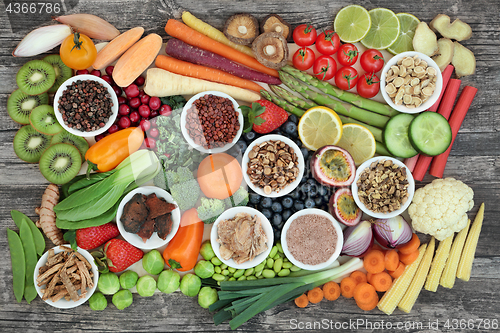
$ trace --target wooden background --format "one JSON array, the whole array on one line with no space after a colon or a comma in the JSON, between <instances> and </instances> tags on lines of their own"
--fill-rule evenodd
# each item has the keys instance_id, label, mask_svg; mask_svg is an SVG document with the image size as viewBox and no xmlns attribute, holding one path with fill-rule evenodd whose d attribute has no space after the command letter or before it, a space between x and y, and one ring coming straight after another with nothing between
<instances>
[{"instance_id":1,"label":"wooden background","mask_svg":"<svg viewBox=\"0 0 500 333\"><path fill-rule=\"evenodd\" d=\"M334 302L323 302L300 310L291 303L279 306L259 315L241 327L239 331L291 331L297 328L292 319L305 325L314 321L331 320L338 325L360 320L374 324L384 321L394 327L387 332L398 332L397 323L407 324L408 332L427 331L429 321L439 324L438 331L454 331L445 327L446 320L473 320L475 331L488 331L483 324L477 329L481 319L500 320L500 241L499 209L500 197L500 108L499 104L500 88L500 3L496 0L456 0L370 1L355 1L369 10L378 7L385 7L397 12L408 12L427 22L440 12L461 19L472 26L473 37L462 43L475 53L477 61L476 74L462 79L462 88L466 85L477 87L479 91L455 141L445 172L445 177L455 177L472 187L475 193L475 208L469 213L472 218L482 201L486 203L485 220L477 250L471 279L468 283L458 280L452 290L440 287L436 293L423 291L410 315L397 311L389 317L377 310L366 313L358 309L352 300L340 299ZM16 88L15 73L28 59L11 57L11 52L30 28L13 33L5 12L5 1L0 6L0 254L0 332L73 332L88 331L105 332L228 331L229 325L214 326L211 315L198 306L196 298L189 298L178 292L169 295L157 294L147 299L134 294L134 303L124 311L117 310L112 304L102 313L93 312L87 305L67 310L54 309L37 298L31 305L16 302L12 290L12 275L5 228L17 230L8 212L15 208L34 218L34 208L40 204L41 195L47 183L38 170L38 166L24 163L15 156L11 142L19 126L8 117L6 110L7 97ZM254 1L217 0L191 1L178 1L178 3L201 19L219 28L230 15L237 12L250 12L260 19L269 13L278 13L293 25L309 22L321 29L331 27L334 16L340 8L352 2L346 1L288 1L262 0ZM168 19L174 16L176 6L157 0L65 1L74 5L67 13L92 13L106 19L121 31L137 26L143 26L147 33L155 32L166 38L163 27ZM36 16L26 16L26 22L35 22L38 27L49 23L46 18L42 20ZM365 331L367 326L359 325L341 331ZM434 178L427 175L420 187Z\"/></svg>"}]
</instances>

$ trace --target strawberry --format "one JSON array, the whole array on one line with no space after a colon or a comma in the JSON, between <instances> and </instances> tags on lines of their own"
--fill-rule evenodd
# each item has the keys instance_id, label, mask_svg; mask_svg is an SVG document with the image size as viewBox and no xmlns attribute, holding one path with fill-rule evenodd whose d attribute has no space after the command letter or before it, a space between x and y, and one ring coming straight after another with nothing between
<instances>
[{"instance_id":1,"label":"strawberry","mask_svg":"<svg viewBox=\"0 0 500 333\"><path fill-rule=\"evenodd\" d=\"M127 242L123 240L114 238L110 240L105 244L104 249L105 258L108 265L109 271L114 272L120 272L124 270L133 264L141 260L144 254L142 250L139 249Z\"/></svg>"},{"instance_id":2,"label":"strawberry","mask_svg":"<svg viewBox=\"0 0 500 333\"><path fill-rule=\"evenodd\" d=\"M78 229L76 232L76 239L77 245L81 248L86 250L90 249L94 249L100 246L105 243L109 240L116 237L120 234L118 227L115 223L110 222L100 226Z\"/></svg>"},{"instance_id":3,"label":"strawberry","mask_svg":"<svg viewBox=\"0 0 500 333\"><path fill-rule=\"evenodd\" d=\"M245 118L244 132L247 133L253 128L254 131L261 134L266 134L272 132L283 124L288 119L288 114L284 109L269 101L265 100L258 100L252 103L252 107L244 106L240 106L241 109Z\"/></svg>"}]
</instances>

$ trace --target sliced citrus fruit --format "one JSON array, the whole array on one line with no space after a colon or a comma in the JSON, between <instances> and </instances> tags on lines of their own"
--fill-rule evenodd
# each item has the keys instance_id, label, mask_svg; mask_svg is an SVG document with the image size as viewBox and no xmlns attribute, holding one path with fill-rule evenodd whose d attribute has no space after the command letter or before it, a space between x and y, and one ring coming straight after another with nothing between
<instances>
[{"instance_id":1,"label":"sliced citrus fruit","mask_svg":"<svg viewBox=\"0 0 500 333\"><path fill-rule=\"evenodd\" d=\"M398 17L400 25L400 31L399 35L397 39L387 50L391 53L395 55L401 53L414 50L412 42L415 31L418 24L420 22L419 19L412 15L407 13L399 13L395 15Z\"/></svg>"},{"instance_id":2,"label":"sliced citrus fruit","mask_svg":"<svg viewBox=\"0 0 500 333\"><path fill-rule=\"evenodd\" d=\"M348 123L343 125L343 133L341 139L336 145L348 151L353 158L356 165L357 166L369 159L373 157L376 151L376 143L373 134L365 127L358 124Z\"/></svg>"},{"instance_id":3,"label":"sliced citrus fruit","mask_svg":"<svg viewBox=\"0 0 500 333\"><path fill-rule=\"evenodd\" d=\"M398 18L393 11L385 8L376 8L369 11L371 19L371 26L368 32L361 42L365 47L370 48L379 49L379 50L388 48L396 41L399 35L400 29L399 19Z\"/></svg>"},{"instance_id":4,"label":"sliced citrus fruit","mask_svg":"<svg viewBox=\"0 0 500 333\"><path fill-rule=\"evenodd\" d=\"M350 5L341 9L337 14L334 20L334 29L341 40L345 43L352 43L357 42L364 38L370 29L371 24L371 20L369 12L361 6L357 5Z\"/></svg>"},{"instance_id":5,"label":"sliced citrus fruit","mask_svg":"<svg viewBox=\"0 0 500 333\"><path fill-rule=\"evenodd\" d=\"M318 106L310 109L302 116L298 125L298 129L299 137L303 144L305 146L309 149L314 151L326 145L336 145L342 136L342 123L336 112L326 107Z\"/></svg>"}]
</instances>

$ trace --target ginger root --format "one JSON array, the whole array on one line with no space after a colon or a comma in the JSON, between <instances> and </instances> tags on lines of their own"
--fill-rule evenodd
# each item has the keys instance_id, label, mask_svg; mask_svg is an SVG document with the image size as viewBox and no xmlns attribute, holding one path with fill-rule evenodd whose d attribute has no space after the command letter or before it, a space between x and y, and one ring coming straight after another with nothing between
<instances>
[{"instance_id":1,"label":"ginger root","mask_svg":"<svg viewBox=\"0 0 500 333\"><path fill-rule=\"evenodd\" d=\"M438 46L436 34L431 30L425 22L420 22L417 26L412 42L414 50L418 52L422 53L430 57L434 55L438 52Z\"/></svg>"},{"instance_id":2,"label":"ginger root","mask_svg":"<svg viewBox=\"0 0 500 333\"><path fill-rule=\"evenodd\" d=\"M454 52L451 64L455 67L455 72L458 78L465 76L470 75L475 73L476 65L476 60L473 52L468 49L457 42L454 42Z\"/></svg>"},{"instance_id":3,"label":"ginger root","mask_svg":"<svg viewBox=\"0 0 500 333\"><path fill-rule=\"evenodd\" d=\"M59 189L57 185L53 184L49 184L46 189L42 197L42 201L41 206L36 208L35 212L40 215L40 220L36 222L37 227L41 228L48 239L52 241L56 245L61 245L66 243L63 237L63 233L56 225L56 216L53 209L58 202L59 198Z\"/></svg>"},{"instance_id":4,"label":"ginger root","mask_svg":"<svg viewBox=\"0 0 500 333\"><path fill-rule=\"evenodd\" d=\"M440 68L441 72L443 72L446 67L452 60L454 53L454 44L450 39L446 38L441 38L437 41L438 45L438 52L439 54L433 57L432 58Z\"/></svg>"},{"instance_id":5,"label":"ginger root","mask_svg":"<svg viewBox=\"0 0 500 333\"><path fill-rule=\"evenodd\" d=\"M450 16L442 14L438 14L429 24L432 30L439 32L444 38L454 39L458 41L466 40L470 38L472 34L472 30L470 26L466 23L460 20L461 19L456 19L454 22L450 24Z\"/></svg>"}]
</instances>

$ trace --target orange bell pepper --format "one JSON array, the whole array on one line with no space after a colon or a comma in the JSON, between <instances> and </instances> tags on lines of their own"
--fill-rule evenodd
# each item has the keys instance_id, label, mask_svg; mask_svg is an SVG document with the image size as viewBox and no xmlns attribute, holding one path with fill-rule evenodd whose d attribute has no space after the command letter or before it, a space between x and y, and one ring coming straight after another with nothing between
<instances>
[{"instance_id":1,"label":"orange bell pepper","mask_svg":"<svg viewBox=\"0 0 500 333\"><path fill-rule=\"evenodd\" d=\"M196 209L192 207L192 209L185 211L181 218L179 229L176 234L168 244L163 253L163 258L169 267L182 271L187 271L193 269L197 262L203 238L204 224L199 218Z\"/></svg>"},{"instance_id":2,"label":"orange bell pepper","mask_svg":"<svg viewBox=\"0 0 500 333\"><path fill-rule=\"evenodd\" d=\"M91 170L102 172L106 172L112 170L130 155L139 149L144 140L144 133L140 127L129 127L109 135L99 141L88 149L85 156L89 166L87 172L87 177Z\"/></svg>"}]
</instances>

